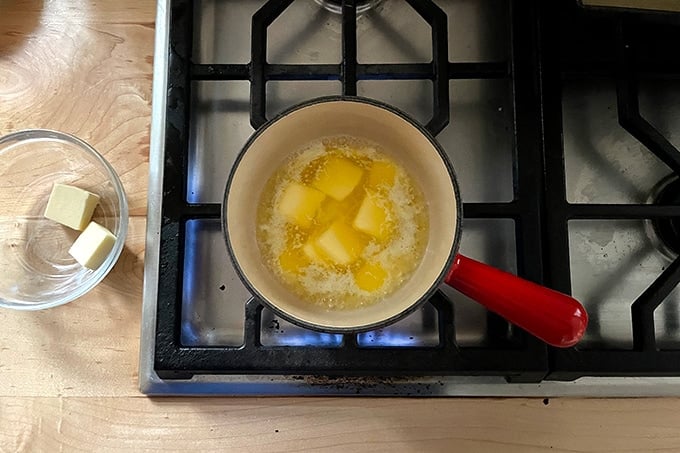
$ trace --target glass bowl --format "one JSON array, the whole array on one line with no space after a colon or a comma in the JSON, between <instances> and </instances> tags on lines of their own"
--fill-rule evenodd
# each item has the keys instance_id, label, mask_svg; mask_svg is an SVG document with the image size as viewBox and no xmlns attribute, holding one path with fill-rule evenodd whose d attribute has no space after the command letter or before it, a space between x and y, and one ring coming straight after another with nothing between
<instances>
[{"instance_id":1,"label":"glass bowl","mask_svg":"<svg viewBox=\"0 0 680 453\"><path fill-rule=\"evenodd\" d=\"M128 223L128 208L123 186L111 165L92 147L77 137L57 131L35 129L16 132L0 138L0 307L24 310L35 310L53 307L67 303L85 294L102 281L116 263L123 249ZM68 250L80 233L43 216L54 183L73 185L99 195L100 200L91 219L110 230L117 237L113 248L103 264L94 270L83 267L68 254Z\"/></svg>"}]
</instances>

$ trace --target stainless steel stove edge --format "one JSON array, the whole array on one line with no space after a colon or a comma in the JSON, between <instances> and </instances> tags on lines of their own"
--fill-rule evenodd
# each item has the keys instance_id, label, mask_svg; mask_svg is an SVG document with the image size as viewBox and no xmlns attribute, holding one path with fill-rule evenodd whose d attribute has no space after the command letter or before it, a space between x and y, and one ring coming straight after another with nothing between
<instances>
[{"instance_id":1,"label":"stainless steel stove edge","mask_svg":"<svg viewBox=\"0 0 680 453\"><path fill-rule=\"evenodd\" d=\"M139 376L140 392L149 395L220 395L243 396L281 395L436 396L543 397L563 396L618 397L680 396L680 377L585 377L572 382L545 382L537 384L511 384L499 377L428 377L392 380L386 383L352 384L340 384L331 380L325 384L318 384L297 376L205 375L197 376L190 380L162 380L153 369L158 277L158 269L160 241L162 183L163 172L168 58L170 6L169 0L158 0L157 8L152 106L147 226Z\"/></svg>"},{"instance_id":2,"label":"stainless steel stove edge","mask_svg":"<svg viewBox=\"0 0 680 453\"><path fill-rule=\"evenodd\" d=\"M208 375L197 376L190 380L163 381L150 369L140 374L142 392L150 396L393 396L416 397L604 397L676 397L680 395L680 378L638 378L634 377L582 378L573 382L546 382L535 384L511 384L499 377L428 377L376 384L351 384L339 383L319 384L311 383L299 376L230 376Z\"/></svg>"},{"instance_id":3,"label":"stainless steel stove edge","mask_svg":"<svg viewBox=\"0 0 680 453\"><path fill-rule=\"evenodd\" d=\"M162 199L162 186L164 151L165 121L167 93L167 79L169 35L170 0L158 0L157 5L152 92L152 108L150 142L147 214L143 296L139 374L140 389L146 394L154 375L158 379L153 369L154 357L154 344L156 320L156 306L158 287L158 267L160 248L160 235Z\"/></svg>"}]
</instances>

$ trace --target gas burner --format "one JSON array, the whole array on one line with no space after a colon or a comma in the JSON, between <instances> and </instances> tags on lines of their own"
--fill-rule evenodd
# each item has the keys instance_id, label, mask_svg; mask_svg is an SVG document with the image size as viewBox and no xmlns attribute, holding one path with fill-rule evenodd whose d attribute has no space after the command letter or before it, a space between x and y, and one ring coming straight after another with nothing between
<instances>
[{"instance_id":1,"label":"gas burner","mask_svg":"<svg viewBox=\"0 0 680 453\"><path fill-rule=\"evenodd\" d=\"M334 13L341 14L342 12L342 0L315 0L315 2L323 7L329 11ZM357 15L363 13L378 5L381 0L356 0L355 2Z\"/></svg>"},{"instance_id":2,"label":"gas burner","mask_svg":"<svg viewBox=\"0 0 680 453\"><path fill-rule=\"evenodd\" d=\"M663 217L645 221L645 229L650 239L657 249L666 257L673 260L680 254L680 219L673 217ZM670 175L659 182L654 188L648 201L658 204L680 204L680 178L674 175Z\"/></svg>"}]
</instances>

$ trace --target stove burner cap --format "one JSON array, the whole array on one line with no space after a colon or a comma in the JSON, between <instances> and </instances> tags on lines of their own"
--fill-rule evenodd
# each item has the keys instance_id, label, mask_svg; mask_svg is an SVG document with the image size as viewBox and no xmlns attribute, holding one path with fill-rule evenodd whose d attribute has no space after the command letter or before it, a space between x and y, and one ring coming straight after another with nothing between
<instances>
[{"instance_id":1,"label":"stove burner cap","mask_svg":"<svg viewBox=\"0 0 680 453\"><path fill-rule=\"evenodd\" d=\"M342 0L315 0L318 4L322 6L326 9L334 13L341 14L342 12ZM355 0L357 14L363 13L376 6L381 0Z\"/></svg>"},{"instance_id":2,"label":"stove burner cap","mask_svg":"<svg viewBox=\"0 0 680 453\"><path fill-rule=\"evenodd\" d=\"M658 239L655 242L660 251L669 258L673 259L680 254L680 218L673 217L653 218L650 223L654 234ZM680 179L676 176L672 176L661 181L657 187L653 199L654 203L661 204L680 204Z\"/></svg>"}]
</instances>

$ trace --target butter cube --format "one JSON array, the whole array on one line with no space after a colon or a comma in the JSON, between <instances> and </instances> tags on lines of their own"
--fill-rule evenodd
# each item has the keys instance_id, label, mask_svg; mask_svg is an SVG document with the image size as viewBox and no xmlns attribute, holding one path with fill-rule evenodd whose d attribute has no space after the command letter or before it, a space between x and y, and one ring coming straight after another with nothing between
<instances>
[{"instance_id":1,"label":"butter cube","mask_svg":"<svg viewBox=\"0 0 680 453\"><path fill-rule=\"evenodd\" d=\"M354 278L358 287L366 291L373 292L382 287L387 277L387 272L382 267L382 266L376 263L366 263L354 273Z\"/></svg>"},{"instance_id":2,"label":"butter cube","mask_svg":"<svg viewBox=\"0 0 680 453\"><path fill-rule=\"evenodd\" d=\"M363 200L360 206L352 225L355 229L371 235L380 240L386 240L389 236L391 232L391 226L389 222L390 216L386 200L381 200L377 195L368 193Z\"/></svg>"},{"instance_id":3,"label":"butter cube","mask_svg":"<svg viewBox=\"0 0 680 453\"><path fill-rule=\"evenodd\" d=\"M346 158L331 156L318 171L312 185L319 190L338 201L345 199L356 187L359 183L365 171Z\"/></svg>"},{"instance_id":4,"label":"butter cube","mask_svg":"<svg viewBox=\"0 0 680 453\"><path fill-rule=\"evenodd\" d=\"M396 168L392 163L384 161L375 161L368 172L367 186L373 188L390 188L394 183L396 172Z\"/></svg>"},{"instance_id":5,"label":"butter cube","mask_svg":"<svg viewBox=\"0 0 680 453\"><path fill-rule=\"evenodd\" d=\"M295 182L287 186L282 195L278 205L278 210L291 222L305 228L310 226L315 216L317 211L325 197L325 195L317 190Z\"/></svg>"},{"instance_id":6,"label":"butter cube","mask_svg":"<svg viewBox=\"0 0 680 453\"><path fill-rule=\"evenodd\" d=\"M314 263L323 261L323 258L316 249L316 246L310 241L303 246L302 250L305 255L310 261Z\"/></svg>"},{"instance_id":7,"label":"butter cube","mask_svg":"<svg viewBox=\"0 0 680 453\"><path fill-rule=\"evenodd\" d=\"M71 247L68 253L82 265L87 268L92 269L98 268L106 259L113 248L116 238L109 230L95 222L91 222L79 236Z\"/></svg>"},{"instance_id":8,"label":"butter cube","mask_svg":"<svg viewBox=\"0 0 680 453\"><path fill-rule=\"evenodd\" d=\"M335 264L342 265L346 265L350 264L358 258L366 245L366 242L358 232L347 225L339 221L334 223L317 238L315 245L317 250L319 251Z\"/></svg>"},{"instance_id":9,"label":"butter cube","mask_svg":"<svg viewBox=\"0 0 680 453\"><path fill-rule=\"evenodd\" d=\"M87 226L91 219L95 208L101 198L97 195L76 187L62 184L54 184L44 215L47 218L53 220L73 229L81 231Z\"/></svg>"}]
</instances>

